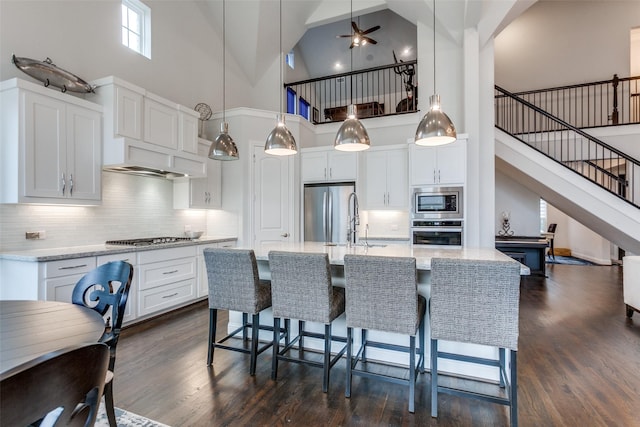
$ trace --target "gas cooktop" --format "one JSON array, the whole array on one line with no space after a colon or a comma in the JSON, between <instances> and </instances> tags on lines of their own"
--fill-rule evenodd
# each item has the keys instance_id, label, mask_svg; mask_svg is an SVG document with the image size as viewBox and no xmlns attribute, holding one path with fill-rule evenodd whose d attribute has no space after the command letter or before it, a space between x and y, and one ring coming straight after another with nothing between
<instances>
[{"instance_id":1,"label":"gas cooktop","mask_svg":"<svg viewBox=\"0 0 640 427\"><path fill-rule=\"evenodd\" d=\"M191 241L192 239L188 237L152 237L150 238L127 239L117 240L110 240L105 242L105 244L110 245L133 246L145 246L156 245L179 242L184 241Z\"/></svg>"}]
</instances>

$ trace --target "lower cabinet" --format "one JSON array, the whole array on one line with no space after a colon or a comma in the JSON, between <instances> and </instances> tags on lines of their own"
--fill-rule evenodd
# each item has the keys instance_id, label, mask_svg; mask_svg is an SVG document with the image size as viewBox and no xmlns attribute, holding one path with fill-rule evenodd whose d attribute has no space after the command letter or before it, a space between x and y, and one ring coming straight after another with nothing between
<instances>
[{"instance_id":1,"label":"lower cabinet","mask_svg":"<svg viewBox=\"0 0 640 427\"><path fill-rule=\"evenodd\" d=\"M168 309L187 302L196 298L197 271L196 266L196 246L182 247L144 251L138 253L138 316L144 316Z\"/></svg>"},{"instance_id":2,"label":"lower cabinet","mask_svg":"<svg viewBox=\"0 0 640 427\"><path fill-rule=\"evenodd\" d=\"M96 267L96 257L86 257L84 258L79 258L48 262L43 264L44 276L45 300L50 301L71 302L73 290L77 282L87 273Z\"/></svg>"}]
</instances>

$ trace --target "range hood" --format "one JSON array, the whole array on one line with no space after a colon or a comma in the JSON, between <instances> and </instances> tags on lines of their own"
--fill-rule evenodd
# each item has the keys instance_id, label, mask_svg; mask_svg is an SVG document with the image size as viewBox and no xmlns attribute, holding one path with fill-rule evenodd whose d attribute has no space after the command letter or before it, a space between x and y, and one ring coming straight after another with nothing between
<instances>
[{"instance_id":1,"label":"range hood","mask_svg":"<svg viewBox=\"0 0 640 427\"><path fill-rule=\"evenodd\" d=\"M170 179L177 178L181 178L187 176L186 174L182 174L163 170L150 168L141 166L106 166L102 168L105 171L125 173L133 175L149 177L169 178Z\"/></svg>"}]
</instances>

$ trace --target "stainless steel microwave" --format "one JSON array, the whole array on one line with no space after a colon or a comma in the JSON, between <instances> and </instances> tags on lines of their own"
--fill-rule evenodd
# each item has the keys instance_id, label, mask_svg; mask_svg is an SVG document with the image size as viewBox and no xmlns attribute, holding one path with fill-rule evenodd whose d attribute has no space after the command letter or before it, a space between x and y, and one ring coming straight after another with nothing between
<instances>
[{"instance_id":1,"label":"stainless steel microwave","mask_svg":"<svg viewBox=\"0 0 640 427\"><path fill-rule=\"evenodd\" d=\"M463 187L424 187L422 188L414 188L412 202L412 214L413 218L423 218L427 219L431 218L435 219L446 218L463 219Z\"/></svg>"}]
</instances>

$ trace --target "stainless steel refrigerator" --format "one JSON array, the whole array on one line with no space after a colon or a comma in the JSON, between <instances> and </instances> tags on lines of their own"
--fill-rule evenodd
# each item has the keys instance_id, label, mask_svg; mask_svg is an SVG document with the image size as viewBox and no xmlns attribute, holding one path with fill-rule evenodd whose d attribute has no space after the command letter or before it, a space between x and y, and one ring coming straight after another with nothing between
<instances>
[{"instance_id":1,"label":"stainless steel refrigerator","mask_svg":"<svg viewBox=\"0 0 640 427\"><path fill-rule=\"evenodd\" d=\"M355 191L355 182L342 183L306 184L304 188L304 240L309 241L333 243L346 243L347 239L348 213L348 207L349 195Z\"/></svg>"}]
</instances>

